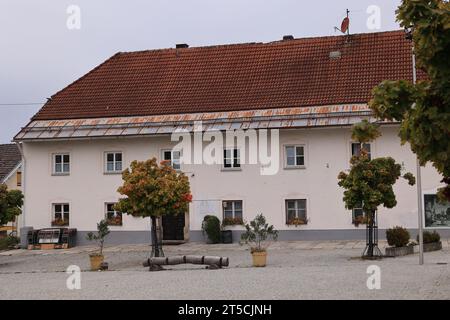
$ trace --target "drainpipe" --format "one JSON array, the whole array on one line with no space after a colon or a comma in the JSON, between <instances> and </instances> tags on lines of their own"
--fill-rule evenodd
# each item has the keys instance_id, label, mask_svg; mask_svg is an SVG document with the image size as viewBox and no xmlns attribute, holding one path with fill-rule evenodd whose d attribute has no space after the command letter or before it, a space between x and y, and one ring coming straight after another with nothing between
<instances>
[{"instance_id":1,"label":"drainpipe","mask_svg":"<svg viewBox=\"0 0 450 320\"><path fill-rule=\"evenodd\" d=\"M26 194L25 175L26 170L25 169L26 166L22 143L16 142L16 144L18 148L21 155L22 160L21 173L21 181L22 191L24 195ZM23 227L26 226L26 217L25 212L26 212L25 208L26 202L26 197L24 197L24 200L22 208L22 221Z\"/></svg>"}]
</instances>

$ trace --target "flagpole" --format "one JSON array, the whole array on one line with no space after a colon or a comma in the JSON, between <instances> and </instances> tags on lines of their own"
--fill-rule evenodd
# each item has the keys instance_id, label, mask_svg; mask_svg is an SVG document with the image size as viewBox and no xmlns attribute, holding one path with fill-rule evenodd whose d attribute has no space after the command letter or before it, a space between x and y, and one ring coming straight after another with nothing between
<instances>
[{"instance_id":1,"label":"flagpole","mask_svg":"<svg viewBox=\"0 0 450 320\"><path fill-rule=\"evenodd\" d=\"M419 243L419 265L423 265L424 263L423 237L423 209L422 194L421 167L420 162L418 157L416 155L416 173L417 187L418 209L418 221ZM412 56L413 78L413 84L415 85L417 82L416 59L414 49L414 44L412 47Z\"/></svg>"}]
</instances>

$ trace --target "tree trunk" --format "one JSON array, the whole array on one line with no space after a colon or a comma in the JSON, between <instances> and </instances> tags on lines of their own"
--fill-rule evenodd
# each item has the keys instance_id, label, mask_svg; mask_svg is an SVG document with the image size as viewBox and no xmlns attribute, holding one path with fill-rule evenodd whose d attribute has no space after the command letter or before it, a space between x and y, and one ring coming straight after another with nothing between
<instances>
[{"instance_id":1,"label":"tree trunk","mask_svg":"<svg viewBox=\"0 0 450 320\"><path fill-rule=\"evenodd\" d=\"M368 223L366 227L366 247L364 250L362 257L370 259L377 259L382 257L382 253L378 247L378 230L376 218L376 211L373 210L366 213L368 219Z\"/></svg>"},{"instance_id":2,"label":"tree trunk","mask_svg":"<svg viewBox=\"0 0 450 320\"><path fill-rule=\"evenodd\" d=\"M368 246L367 255L369 257L373 257L374 249L374 215L373 211L371 211L367 214L369 214L369 222L368 229L369 227L368 233L368 237L367 242Z\"/></svg>"},{"instance_id":3,"label":"tree trunk","mask_svg":"<svg viewBox=\"0 0 450 320\"><path fill-rule=\"evenodd\" d=\"M152 226L151 225L152 243L152 256L155 257L160 257L159 242L157 231L156 220L157 222L156 216L151 216L151 220Z\"/></svg>"}]
</instances>

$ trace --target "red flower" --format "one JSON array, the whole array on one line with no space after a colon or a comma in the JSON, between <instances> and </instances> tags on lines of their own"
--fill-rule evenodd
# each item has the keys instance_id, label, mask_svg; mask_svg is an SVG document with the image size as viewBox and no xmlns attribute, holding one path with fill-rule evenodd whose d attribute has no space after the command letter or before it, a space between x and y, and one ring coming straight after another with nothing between
<instances>
[{"instance_id":1,"label":"red flower","mask_svg":"<svg viewBox=\"0 0 450 320\"><path fill-rule=\"evenodd\" d=\"M192 194L185 194L183 198L184 201L188 202L192 202Z\"/></svg>"}]
</instances>

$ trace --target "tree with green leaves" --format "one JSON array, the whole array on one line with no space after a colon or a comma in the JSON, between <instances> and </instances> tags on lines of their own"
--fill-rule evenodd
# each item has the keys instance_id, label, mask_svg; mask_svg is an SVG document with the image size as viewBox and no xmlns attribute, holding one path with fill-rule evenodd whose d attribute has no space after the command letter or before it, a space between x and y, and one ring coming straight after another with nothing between
<instances>
[{"instance_id":1,"label":"tree with green leaves","mask_svg":"<svg viewBox=\"0 0 450 320\"><path fill-rule=\"evenodd\" d=\"M122 172L123 185L119 187L118 192L127 197L121 199L115 206L116 210L126 213L135 217L151 217L152 229L152 256L158 257L164 255L159 245L160 243L156 226L158 217L173 214L184 214L188 209L189 204L192 200L189 181L186 175L173 169L169 162L164 161L159 164L155 158L143 162L133 161L130 167Z\"/></svg>"},{"instance_id":2,"label":"tree with green leaves","mask_svg":"<svg viewBox=\"0 0 450 320\"><path fill-rule=\"evenodd\" d=\"M23 193L19 190L8 190L6 184L0 184L0 226L8 223L14 221L16 217L22 213L21 208L23 204L23 197L24 199Z\"/></svg>"},{"instance_id":3,"label":"tree with green leaves","mask_svg":"<svg viewBox=\"0 0 450 320\"><path fill-rule=\"evenodd\" d=\"M363 148L363 144L368 143L380 136L381 134L377 125L365 120L358 124L354 125L352 132L352 139L361 144L360 153L353 156L350 161L351 167L349 173L341 172L338 177L339 180L338 185L345 189L343 200L347 209L362 208L365 215L366 215L368 232L366 233L368 245L363 253L363 257L373 258L381 254L375 242L377 229L375 227L377 209L381 205L387 208L393 208L397 205L396 197L393 190L393 186L401 176L402 166L396 163L394 159L390 157L375 158L371 160L368 155L367 151ZM410 186L415 184L415 178L411 173L407 173L402 176L409 181Z\"/></svg>"},{"instance_id":4,"label":"tree with green leaves","mask_svg":"<svg viewBox=\"0 0 450 320\"><path fill-rule=\"evenodd\" d=\"M417 156L422 166L429 162L444 176L442 182L446 185L438 191L438 196L441 201L450 200L450 60L449 56L450 48L450 2L442 0L403 0L396 13L401 26L410 31L418 68L427 75L427 79L419 81L415 84L405 80L393 81L385 81L373 89L374 98L368 104L378 118L401 122L399 135L403 144L408 142L412 150Z\"/></svg>"},{"instance_id":5,"label":"tree with green leaves","mask_svg":"<svg viewBox=\"0 0 450 320\"><path fill-rule=\"evenodd\" d=\"M102 256L103 254L104 243L107 236L110 232L108 224L108 220L104 219L97 223L97 234L92 233L94 232L90 232L86 235L86 239L90 241L95 241L99 243L99 250L98 255Z\"/></svg>"}]
</instances>

